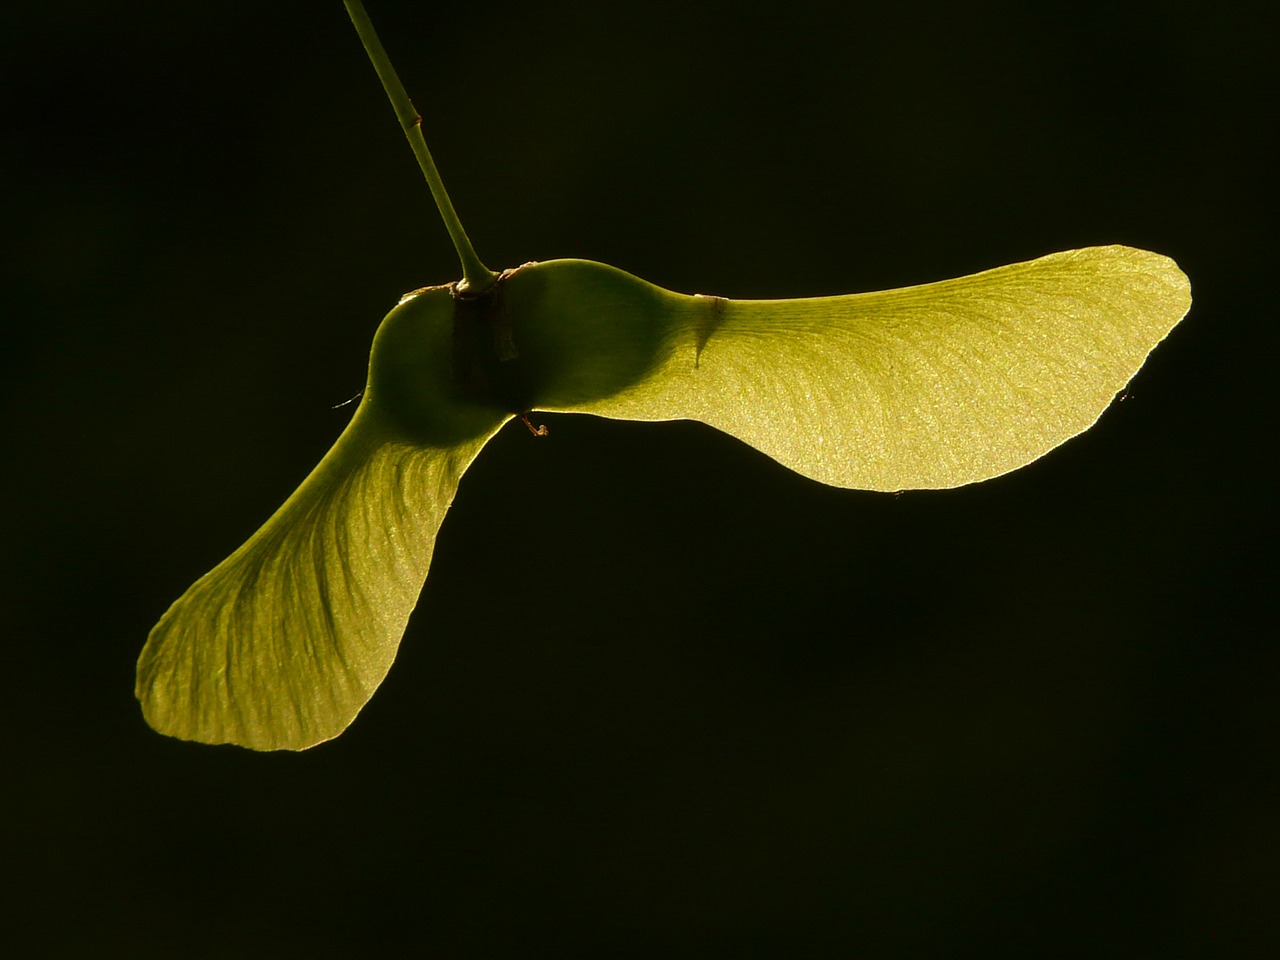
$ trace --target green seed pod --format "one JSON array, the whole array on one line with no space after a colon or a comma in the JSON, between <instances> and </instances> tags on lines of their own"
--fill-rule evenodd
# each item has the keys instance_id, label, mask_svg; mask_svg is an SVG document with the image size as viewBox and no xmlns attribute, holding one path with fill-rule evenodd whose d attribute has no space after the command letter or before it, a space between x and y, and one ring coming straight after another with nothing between
<instances>
[{"instance_id":1,"label":"green seed pod","mask_svg":"<svg viewBox=\"0 0 1280 960\"><path fill-rule=\"evenodd\" d=\"M368 379L361 406L371 407L404 440L417 446L447 448L488 434L505 419L507 412L490 391L476 390L458 370L467 368L472 347L459 344L472 325L466 323L466 302L457 297L451 284L408 293L382 321L373 340Z\"/></svg>"}]
</instances>

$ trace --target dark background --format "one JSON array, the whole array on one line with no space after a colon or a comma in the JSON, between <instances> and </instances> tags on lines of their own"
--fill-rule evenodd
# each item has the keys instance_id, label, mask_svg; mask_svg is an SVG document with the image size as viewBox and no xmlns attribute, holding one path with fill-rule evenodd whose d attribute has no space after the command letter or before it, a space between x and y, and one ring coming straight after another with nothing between
<instances>
[{"instance_id":1,"label":"dark background","mask_svg":"<svg viewBox=\"0 0 1280 960\"><path fill-rule=\"evenodd\" d=\"M429 142L478 251L493 268L567 255L607 261L674 290L753 298L835 294L942 279L1077 246L1122 242L1173 255L1193 280L1193 310L1095 429L1027 469L962 491L889 496L822 488L705 426L551 417L545 442L509 425L465 477L395 669L349 732L297 756L183 744L149 732L132 698L133 662L150 627L173 599L250 534L318 460L349 417L377 322L403 291L458 276L448 239L339 2L81 4L49 1L9 11L0 43L3 212L3 780L0 784L0 952L17 957L1196 957L1276 956L1280 849L1274 613L1275 245L1275 22L1233 3L817 3L424 4L371 1L371 13L425 119Z\"/></svg>"}]
</instances>

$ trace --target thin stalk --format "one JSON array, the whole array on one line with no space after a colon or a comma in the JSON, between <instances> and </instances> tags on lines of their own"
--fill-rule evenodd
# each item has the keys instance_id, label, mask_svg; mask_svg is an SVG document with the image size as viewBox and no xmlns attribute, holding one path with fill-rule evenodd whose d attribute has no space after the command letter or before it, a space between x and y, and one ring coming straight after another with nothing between
<instances>
[{"instance_id":1,"label":"thin stalk","mask_svg":"<svg viewBox=\"0 0 1280 960\"><path fill-rule=\"evenodd\" d=\"M360 0L344 0L344 4L389 99L423 173L461 261L463 279L459 286L459 292L480 293L494 283L498 277L482 263L471 244L449 198L421 131L421 118L400 81Z\"/></svg>"}]
</instances>

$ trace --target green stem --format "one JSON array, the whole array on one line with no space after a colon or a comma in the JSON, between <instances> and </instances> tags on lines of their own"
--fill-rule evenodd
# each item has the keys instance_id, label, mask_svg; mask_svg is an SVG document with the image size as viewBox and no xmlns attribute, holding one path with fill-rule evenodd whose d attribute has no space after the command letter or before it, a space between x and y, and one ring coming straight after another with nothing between
<instances>
[{"instance_id":1,"label":"green stem","mask_svg":"<svg viewBox=\"0 0 1280 960\"><path fill-rule=\"evenodd\" d=\"M422 170L461 261L464 278L459 285L459 292L481 293L496 281L497 277L479 259L459 220L435 165L421 131L421 119L400 81L371 23L361 0L344 0L345 6L396 113L397 117Z\"/></svg>"}]
</instances>

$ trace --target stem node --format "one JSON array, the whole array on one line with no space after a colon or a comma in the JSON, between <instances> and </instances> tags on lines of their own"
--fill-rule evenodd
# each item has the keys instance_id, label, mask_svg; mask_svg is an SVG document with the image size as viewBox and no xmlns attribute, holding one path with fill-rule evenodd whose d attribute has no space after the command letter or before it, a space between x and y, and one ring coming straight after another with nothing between
<instances>
[{"instance_id":1,"label":"stem node","mask_svg":"<svg viewBox=\"0 0 1280 960\"><path fill-rule=\"evenodd\" d=\"M478 257L459 220L422 134L422 118L409 98L392 65L360 0L344 0L344 4L397 116L431 191L438 209L460 258L463 274L459 289L471 294L481 293L496 281L497 275L486 267Z\"/></svg>"}]
</instances>

